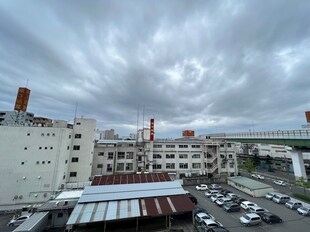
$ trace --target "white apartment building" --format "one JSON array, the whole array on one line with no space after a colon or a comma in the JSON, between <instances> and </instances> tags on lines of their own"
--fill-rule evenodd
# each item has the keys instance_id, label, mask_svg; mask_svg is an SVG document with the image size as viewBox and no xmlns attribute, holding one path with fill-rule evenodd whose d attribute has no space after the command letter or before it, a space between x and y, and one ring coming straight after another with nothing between
<instances>
[{"instance_id":1,"label":"white apartment building","mask_svg":"<svg viewBox=\"0 0 310 232\"><path fill-rule=\"evenodd\" d=\"M166 139L151 141L145 140L141 143L134 140L99 140L95 145L95 149L93 163L92 175L102 175L130 173L142 171L153 172L167 172L175 174L177 179L184 176L195 175L211 175L216 176L224 173L228 175L236 175L238 171L236 157L236 148L234 143L226 143L223 141L209 140L198 138L183 138L178 140Z\"/></svg>"},{"instance_id":2,"label":"white apartment building","mask_svg":"<svg viewBox=\"0 0 310 232\"><path fill-rule=\"evenodd\" d=\"M32 122L35 114L29 112L5 111L0 111L0 125L11 125L15 124L22 125L31 125Z\"/></svg>"},{"instance_id":3,"label":"white apartment building","mask_svg":"<svg viewBox=\"0 0 310 232\"><path fill-rule=\"evenodd\" d=\"M27 204L46 201L67 182L78 181L88 181L91 174L91 165L93 153L94 142L95 120L89 119L75 119L75 124L69 128L65 121L54 121L53 127L15 126L0 126L0 181L1 185L0 192L0 208L19 208L16 206ZM78 163L72 162L73 158L78 158ZM75 150L76 146L80 146L80 150Z\"/></svg>"}]
</instances>

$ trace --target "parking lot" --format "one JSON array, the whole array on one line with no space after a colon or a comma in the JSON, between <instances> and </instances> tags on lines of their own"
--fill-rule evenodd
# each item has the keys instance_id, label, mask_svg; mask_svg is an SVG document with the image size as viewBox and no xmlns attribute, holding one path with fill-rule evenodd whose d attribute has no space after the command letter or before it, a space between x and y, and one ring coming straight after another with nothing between
<instances>
[{"instance_id":1,"label":"parking lot","mask_svg":"<svg viewBox=\"0 0 310 232\"><path fill-rule=\"evenodd\" d=\"M246 227L240 224L239 219L245 212L242 208L240 212L233 212L229 213L225 212L222 208L213 203L209 198L205 197L204 192L206 191L197 191L194 186L187 186L183 188L187 190L192 194L198 199L198 206L206 209L220 222L231 232L254 231L286 232L290 232L309 231L310 225L310 217L304 217L300 215L294 210L287 209L284 205L280 205L273 202L264 198L253 198L246 194L237 190L230 186L224 184L222 187L229 190L246 199L255 203L260 206L277 215L282 218L283 222L279 224L273 224L271 225L264 222L258 226Z\"/></svg>"}]
</instances>

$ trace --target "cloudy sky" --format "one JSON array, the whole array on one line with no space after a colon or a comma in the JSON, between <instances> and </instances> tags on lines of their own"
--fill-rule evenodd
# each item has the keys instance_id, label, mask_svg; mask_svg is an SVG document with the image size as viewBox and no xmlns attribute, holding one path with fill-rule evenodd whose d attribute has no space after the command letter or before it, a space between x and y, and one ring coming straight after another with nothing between
<instances>
[{"instance_id":1,"label":"cloudy sky","mask_svg":"<svg viewBox=\"0 0 310 232\"><path fill-rule=\"evenodd\" d=\"M28 83L31 93L28 110L36 115L56 119L73 120L77 104L77 117L82 115L86 118L95 118L99 129L115 129L121 136L136 132L137 124L137 110L139 106L139 127L149 126L149 118L155 117L156 138L178 138L185 129L195 130L196 134L291 129L301 129L301 125L306 124L305 111L310 110L310 1L272 0L265 1L257 0L219 1L215 0L193 1L172 0L142 1L135 0L85 1L81 0L63 1L29 1L1 0L0 5L0 110L13 110L18 87L24 87ZM144 124L143 122L142 109L144 109Z\"/></svg>"}]
</instances>

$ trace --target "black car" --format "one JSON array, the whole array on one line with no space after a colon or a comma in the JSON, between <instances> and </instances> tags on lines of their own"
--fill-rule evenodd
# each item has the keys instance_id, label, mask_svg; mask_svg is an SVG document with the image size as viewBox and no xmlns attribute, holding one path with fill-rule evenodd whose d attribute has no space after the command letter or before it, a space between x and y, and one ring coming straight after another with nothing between
<instances>
[{"instance_id":1,"label":"black car","mask_svg":"<svg viewBox=\"0 0 310 232\"><path fill-rule=\"evenodd\" d=\"M210 228L206 231L209 232L228 232L230 231L223 227L216 227L214 228Z\"/></svg>"},{"instance_id":2,"label":"black car","mask_svg":"<svg viewBox=\"0 0 310 232\"><path fill-rule=\"evenodd\" d=\"M233 199L234 203L235 203L239 205L244 201L248 201L246 199L242 198L235 198L237 199Z\"/></svg>"},{"instance_id":3,"label":"black car","mask_svg":"<svg viewBox=\"0 0 310 232\"><path fill-rule=\"evenodd\" d=\"M223 209L227 212L237 212L241 210L241 207L236 203L227 203L229 204L225 204L223 207Z\"/></svg>"},{"instance_id":4,"label":"black car","mask_svg":"<svg viewBox=\"0 0 310 232\"><path fill-rule=\"evenodd\" d=\"M187 194L190 200L196 205L198 203L197 198L189 193L190 194Z\"/></svg>"},{"instance_id":5,"label":"black car","mask_svg":"<svg viewBox=\"0 0 310 232\"><path fill-rule=\"evenodd\" d=\"M269 212L263 212L261 213L257 213L261 218L263 221L270 224L275 223L282 223L282 219L278 216Z\"/></svg>"},{"instance_id":6,"label":"black car","mask_svg":"<svg viewBox=\"0 0 310 232\"><path fill-rule=\"evenodd\" d=\"M231 191L226 189L222 189L220 192L220 194L224 195L224 196L229 193L233 193Z\"/></svg>"}]
</instances>

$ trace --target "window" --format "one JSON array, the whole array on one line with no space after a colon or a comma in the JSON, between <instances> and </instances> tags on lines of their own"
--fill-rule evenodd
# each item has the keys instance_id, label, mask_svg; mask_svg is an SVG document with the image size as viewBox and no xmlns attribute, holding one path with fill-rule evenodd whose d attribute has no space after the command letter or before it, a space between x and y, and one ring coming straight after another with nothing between
<instances>
[{"instance_id":1,"label":"window","mask_svg":"<svg viewBox=\"0 0 310 232\"><path fill-rule=\"evenodd\" d=\"M167 143L166 148L175 148L175 145L168 145Z\"/></svg>"},{"instance_id":2,"label":"window","mask_svg":"<svg viewBox=\"0 0 310 232\"><path fill-rule=\"evenodd\" d=\"M41 133L41 136L44 136L44 133Z\"/></svg>"},{"instance_id":3,"label":"window","mask_svg":"<svg viewBox=\"0 0 310 232\"><path fill-rule=\"evenodd\" d=\"M162 145L160 144L154 144L154 146L152 147L157 148L162 148Z\"/></svg>"},{"instance_id":4,"label":"window","mask_svg":"<svg viewBox=\"0 0 310 232\"><path fill-rule=\"evenodd\" d=\"M163 157L159 154L153 154L153 159L161 159Z\"/></svg>"},{"instance_id":5,"label":"window","mask_svg":"<svg viewBox=\"0 0 310 232\"><path fill-rule=\"evenodd\" d=\"M69 139L71 139L71 133L69 136Z\"/></svg>"},{"instance_id":6,"label":"window","mask_svg":"<svg viewBox=\"0 0 310 232\"><path fill-rule=\"evenodd\" d=\"M135 153L131 152L127 152L126 157L126 159L133 159L133 154Z\"/></svg>"},{"instance_id":7,"label":"window","mask_svg":"<svg viewBox=\"0 0 310 232\"><path fill-rule=\"evenodd\" d=\"M27 150L27 147L24 147L24 150Z\"/></svg>"},{"instance_id":8,"label":"window","mask_svg":"<svg viewBox=\"0 0 310 232\"><path fill-rule=\"evenodd\" d=\"M224 145L225 144L220 144L220 148L221 146L223 149Z\"/></svg>"},{"instance_id":9,"label":"window","mask_svg":"<svg viewBox=\"0 0 310 232\"><path fill-rule=\"evenodd\" d=\"M229 154L229 158L232 159L233 157L233 155L231 154Z\"/></svg>"},{"instance_id":10,"label":"window","mask_svg":"<svg viewBox=\"0 0 310 232\"><path fill-rule=\"evenodd\" d=\"M166 163L166 169L175 169L175 163Z\"/></svg>"},{"instance_id":11,"label":"window","mask_svg":"<svg viewBox=\"0 0 310 232\"><path fill-rule=\"evenodd\" d=\"M42 148L43 147L39 147L40 151Z\"/></svg>"},{"instance_id":12,"label":"window","mask_svg":"<svg viewBox=\"0 0 310 232\"><path fill-rule=\"evenodd\" d=\"M125 152L118 152L117 157L117 159L125 159Z\"/></svg>"},{"instance_id":13,"label":"window","mask_svg":"<svg viewBox=\"0 0 310 232\"><path fill-rule=\"evenodd\" d=\"M80 145L74 145L73 148L73 150L80 150Z\"/></svg>"},{"instance_id":14,"label":"window","mask_svg":"<svg viewBox=\"0 0 310 232\"><path fill-rule=\"evenodd\" d=\"M81 139L81 136L83 135L79 134L75 134L75 138L77 139Z\"/></svg>"},{"instance_id":15,"label":"window","mask_svg":"<svg viewBox=\"0 0 310 232\"><path fill-rule=\"evenodd\" d=\"M27 133L27 136L30 136L30 133Z\"/></svg>"},{"instance_id":16,"label":"window","mask_svg":"<svg viewBox=\"0 0 310 232\"><path fill-rule=\"evenodd\" d=\"M21 162L21 165L24 165L24 162Z\"/></svg>"},{"instance_id":17,"label":"window","mask_svg":"<svg viewBox=\"0 0 310 232\"><path fill-rule=\"evenodd\" d=\"M70 172L70 177L77 177L77 172Z\"/></svg>"},{"instance_id":18,"label":"window","mask_svg":"<svg viewBox=\"0 0 310 232\"><path fill-rule=\"evenodd\" d=\"M109 152L108 155L108 159L113 159L114 157L114 153L113 152Z\"/></svg>"},{"instance_id":19,"label":"window","mask_svg":"<svg viewBox=\"0 0 310 232\"><path fill-rule=\"evenodd\" d=\"M104 152L100 152L99 151L98 156L104 156Z\"/></svg>"},{"instance_id":20,"label":"window","mask_svg":"<svg viewBox=\"0 0 310 232\"><path fill-rule=\"evenodd\" d=\"M133 163L126 163L126 171L130 171L133 170Z\"/></svg>"},{"instance_id":21,"label":"window","mask_svg":"<svg viewBox=\"0 0 310 232\"><path fill-rule=\"evenodd\" d=\"M71 163L72 162L78 162L79 158L77 157L72 157Z\"/></svg>"},{"instance_id":22,"label":"window","mask_svg":"<svg viewBox=\"0 0 310 232\"><path fill-rule=\"evenodd\" d=\"M200 154L194 154L193 153L192 158L200 158Z\"/></svg>"},{"instance_id":23,"label":"window","mask_svg":"<svg viewBox=\"0 0 310 232\"><path fill-rule=\"evenodd\" d=\"M107 164L107 170L106 168L107 172L112 172L113 171L112 166L112 164Z\"/></svg>"},{"instance_id":24,"label":"window","mask_svg":"<svg viewBox=\"0 0 310 232\"><path fill-rule=\"evenodd\" d=\"M47 136L50 136L50 133L47 133Z\"/></svg>"},{"instance_id":25,"label":"window","mask_svg":"<svg viewBox=\"0 0 310 232\"><path fill-rule=\"evenodd\" d=\"M55 133L52 133L52 136L55 136Z\"/></svg>"},{"instance_id":26,"label":"window","mask_svg":"<svg viewBox=\"0 0 310 232\"><path fill-rule=\"evenodd\" d=\"M187 159L188 158L188 154L179 154L179 158L182 159Z\"/></svg>"},{"instance_id":27,"label":"window","mask_svg":"<svg viewBox=\"0 0 310 232\"><path fill-rule=\"evenodd\" d=\"M50 162L52 161L48 161L48 164L52 163Z\"/></svg>"},{"instance_id":28,"label":"window","mask_svg":"<svg viewBox=\"0 0 310 232\"><path fill-rule=\"evenodd\" d=\"M54 147L50 147L51 151L53 148Z\"/></svg>"},{"instance_id":29,"label":"window","mask_svg":"<svg viewBox=\"0 0 310 232\"><path fill-rule=\"evenodd\" d=\"M232 147L231 143L228 143L227 145L229 148Z\"/></svg>"},{"instance_id":30,"label":"window","mask_svg":"<svg viewBox=\"0 0 310 232\"><path fill-rule=\"evenodd\" d=\"M230 163L230 168L234 168L234 164L232 163Z\"/></svg>"},{"instance_id":31,"label":"window","mask_svg":"<svg viewBox=\"0 0 310 232\"><path fill-rule=\"evenodd\" d=\"M133 147L135 145L133 144L128 144L129 147Z\"/></svg>"},{"instance_id":32,"label":"window","mask_svg":"<svg viewBox=\"0 0 310 232\"><path fill-rule=\"evenodd\" d=\"M57 216L58 218L63 217L63 213L61 212L60 213L59 212Z\"/></svg>"},{"instance_id":33,"label":"window","mask_svg":"<svg viewBox=\"0 0 310 232\"><path fill-rule=\"evenodd\" d=\"M69 163L68 162L68 160L65 160L65 164Z\"/></svg>"},{"instance_id":34,"label":"window","mask_svg":"<svg viewBox=\"0 0 310 232\"><path fill-rule=\"evenodd\" d=\"M162 167L162 165L160 164L154 164L152 165L153 169L161 169Z\"/></svg>"},{"instance_id":35,"label":"window","mask_svg":"<svg viewBox=\"0 0 310 232\"><path fill-rule=\"evenodd\" d=\"M195 148L200 148L200 145L193 145L190 147Z\"/></svg>"},{"instance_id":36,"label":"window","mask_svg":"<svg viewBox=\"0 0 310 232\"><path fill-rule=\"evenodd\" d=\"M67 150L71 149L70 148L70 146L67 146Z\"/></svg>"},{"instance_id":37,"label":"window","mask_svg":"<svg viewBox=\"0 0 310 232\"><path fill-rule=\"evenodd\" d=\"M124 163L117 163L117 171L124 171Z\"/></svg>"},{"instance_id":38,"label":"window","mask_svg":"<svg viewBox=\"0 0 310 232\"><path fill-rule=\"evenodd\" d=\"M103 164L97 164L97 168L103 168Z\"/></svg>"},{"instance_id":39,"label":"window","mask_svg":"<svg viewBox=\"0 0 310 232\"><path fill-rule=\"evenodd\" d=\"M195 169L200 169L201 167L201 163L192 163L192 168Z\"/></svg>"},{"instance_id":40,"label":"window","mask_svg":"<svg viewBox=\"0 0 310 232\"><path fill-rule=\"evenodd\" d=\"M45 164L45 161L42 161L42 164Z\"/></svg>"},{"instance_id":41,"label":"window","mask_svg":"<svg viewBox=\"0 0 310 232\"><path fill-rule=\"evenodd\" d=\"M81 123L79 122L77 122L76 125L81 125Z\"/></svg>"},{"instance_id":42,"label":"window","mask_svg":"<svg viewBox=\"0 0 310 232\"><path fill-rule=\"evenodd\" d=\"M220 154L220 158L224 159L225 157L225 155L224 154Z\"/></svg>"},{"instance_id":43,"label":"window","mask_svg":"<svg viewBox=\"0 0 310 232\"><path fill-rule=\"evenodd\" d=\"M166 154L166 159L174 159L175 158L175 154Z\"/></svg>"},{"instance_id":44,"label":"window","mask_svg":"<svg viewBox=\"0 0 310 232\"><path fill-rule=\"evenodd\" d=\"M38 161L36 161L36 164L40 164L40 162Z\"/></svg>"},{"instance_id":45,"label":"window","mask_svg":"<svg viewBox=\"0 0 310 232\"><path fill-rule=\"evenodd\" d=\"M226 166L225 162L224 164L223 162L221 165L221 168L225 168Z\"/></svg>"},{"instance_id":46,"label":"window","mask_svg":"<svg viewBox=\"0 0 310 232\"><path fill-rule=\"evenodd\" d=\"M180 169L188 169L188 163L180 163L179 166Z\"/></svg>"},{"instance_id":47,"label":"window","mask_svg":"<svg viewBox=\"0 0 310 232\"><path fill-rule=\"evenodd\" d=\"M188 145L179 145L179 148L188 148Z\"/></svg>"},{"instance_id":48,"label":"window","mask_svg":"<svg viewBox=\"0 0 310 232\"><path fill-rule=\"evenodd\" d=\"M47 147L45 147L45 150L47 150Z\"/></svg>"}]
</instances>

